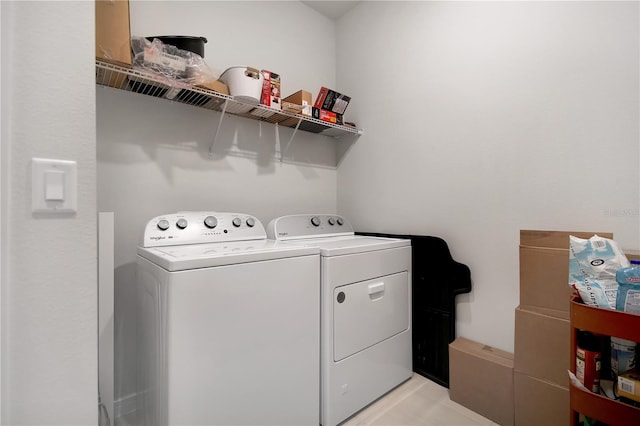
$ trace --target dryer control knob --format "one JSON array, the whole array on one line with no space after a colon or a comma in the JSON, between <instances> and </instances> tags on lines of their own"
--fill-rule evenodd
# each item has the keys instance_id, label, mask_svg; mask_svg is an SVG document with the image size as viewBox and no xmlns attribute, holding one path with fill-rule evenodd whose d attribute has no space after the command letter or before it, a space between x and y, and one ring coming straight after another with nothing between
<instances>
[{"instance_id":1,"label":"dryer control knob","mask_svg":"<svg viewBox=\"0 0 640 426\"><path fill-rule=\"evenodd\" d=\"M343 219L339 217L338 219L337 217L337 222L339 226L342 226L344 224L344 220Z\"/></svg>"},{"instance_id":2,"label":"dryer control knob","mask_svg":"<svg viewBox=\"0 0 640 426\"><path fill-rule=\"evenodd\" d=\"M317 216L313 216L311 219L311 224L316 227L320 225L320 220Z\"/></svg>"},{"instance_id":3,"label":"dryer control knob","mask_svg":"<svg viewBox=\"0 0 640 426\"><path fill-rule=\"evenodd\" d=\"M170 225L168 221L163 219L164 220L160 220L157 225L157 228L163 231L164 231L168 229Z\"/></svg>"},{"instance_id":4,"label":"dryer control knob","mask_svg":"<svg viewBox=\"0 0 640 426\"><path fill-rule=\"evenodd\" d=\"M252 217L246 219L246 223L248 227L253 227L255 225L255 221Z\"/></svg>"},{"instance_id":5,"label":"dryer control knob","mask_svg":"<svg viewBox=\"0 0 640 426\"><path fill-rule=\"evenodd\" d=\"M331 216L328 220L329 225L333 226L336 223L334 218L332 217Z\"/></svg>"},{"instance_id":6,"label":"dryer control knob","mask_svg":"<svg viewBox=\"0 0 640 426\"><path fill-rule=\"evenodd\" d=\"M207 228L212 229L216 227L218 223L217 220L217 218L213 216L207 216L204 220L204 224Z\"/></svg>"},{"instance_id":7,"label":"dryer control knob","mask_svg":"<svg viewBox=\"0 0 640 426\"><path fill-rule=\"evenodd\" d=\"M181 218L176 222L176 226L180 229L184 229L187 227L188 223L186 219Z\"/></svg>"},{"instance_id":8,"label":"dryer control knob","mask_svg":"<svg viewBox=\"0 0 640 426\"><path fill-rule=\"evenodd\" d=\"M232 220L232 222L233 226L238 227L240 227L242 222L240 218L237 217Z\"/></svg>"}]
</instances>

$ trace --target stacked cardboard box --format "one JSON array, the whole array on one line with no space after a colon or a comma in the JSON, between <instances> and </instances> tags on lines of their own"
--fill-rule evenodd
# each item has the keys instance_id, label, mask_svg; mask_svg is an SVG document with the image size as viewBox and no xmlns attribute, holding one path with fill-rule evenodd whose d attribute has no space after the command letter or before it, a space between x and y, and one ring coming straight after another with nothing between
<instances>
[{"instance_id":1,"label":"stacked cardboard box","mask_svg":"<svg viewBox=\"0 0 640 426\"><path fill-rule=\"evenodd\" d=\"M638 250L624 250L624 252L628 260L640 260L640 251Z\"/></svg>"},{"instance_id":2,"label":"stacked cardboard box","mask_svg":"<svg viewBox=\"0 0 640 426\"><path fill-rule=\"evenodd\" d=\"M96 57L100 59L118 64L132 65L131 50L129 4L128 0L96 0L95 5L95 30L96 34L95 43L95 47Z\"/></svg>"},{"instance_id":3,"label":"stacked cardboard box","mask_svg":"<svg viewBox=\"0 0 640 426\"><path fill-rule=\"evenodd\" d=\"M573 235L582 238L590 238L594 232L570 232L522 230L520 234L520 303L515 312L514 388L515 420L516 425L535 425L546 424L561 425L569 423L569 412L568 371L572 354L570 348L569 301L573 290L568 286L569 235ZM613 234L597 232L602 237L613 238Z\"/></svg>"},{"instance_id":4,"label":"stacked cardboard box","mask_svg":"<svg viewBox=\"0 0 640 426\"><path fill-rule=\"evenodd\" d=\"M95 0L95 53L97 59L123 66L130 67L132 63L130 40L130 28L129 5L128 0ZM95 80L111 87L120 88L127 84L126 78L123 74L112 73L99 67Z\"/></svg>"},{"instance_id":5,"label":"stacked cardboard box","mask_svg":"<svg viewBox=\"0 0 640 426\"><path fill-rule=\"evenodd\" d=\"M568 284L569 252L569 235L587 239L596 234L603 237L613 239L613 234L604 232L573 232L522 230L520 234L520 303L515 312L515 351L514 355L460 337L449 345L450 381L450 399L483 415L501 425L569 425L569 407L568 372L572 355L570 346L569 301L573 291ZM640 252L625 250L628 259L640 259Z\"/></svg>"}]
</instances>

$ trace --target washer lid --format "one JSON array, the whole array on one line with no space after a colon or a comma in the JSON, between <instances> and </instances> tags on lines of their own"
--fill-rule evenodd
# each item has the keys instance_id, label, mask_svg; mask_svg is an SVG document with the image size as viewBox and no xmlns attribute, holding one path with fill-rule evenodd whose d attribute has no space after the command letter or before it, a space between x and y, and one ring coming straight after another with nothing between
<instances>
[{"instance_id":1,"label":"washer lid","mask_svg":"<svg viewBox=\"0 0 640 426\"><path fill-rule=\"evenodd\" d=\"M301 239L286 241L287 244L311 247L316 247L320 249L320 254L325 257L338 256L402 247L410 246L411 242L407 239L400 239L380 237L360 236L348 236Z\"/></svg>"},{"instance_id":2,"label":"washer lid","mask_svg":"<svg viewBox=\"0 0 640 426\"><path fill-rule=\"evenodd\" d=\"M253 241L242 241L155 247L148 248L142 247L137 248L138 255L154 263L171 272L195 269L253 262L288 258L309 255L316 255L320 252L317 247L294 245L288 243L269 240L255 240Z\"/></svg>"}]
</instances>

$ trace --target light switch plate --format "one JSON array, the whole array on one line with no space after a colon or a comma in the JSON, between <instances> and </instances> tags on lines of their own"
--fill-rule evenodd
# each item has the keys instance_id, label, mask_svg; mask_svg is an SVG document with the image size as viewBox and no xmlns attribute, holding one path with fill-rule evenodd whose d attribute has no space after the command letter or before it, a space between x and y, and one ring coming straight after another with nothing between
<instances>
[{"instance_id":1,"label":"light switch plate","mask_svg":"<svg viewBox=\"0 0 640 426\"><path fill-rule=\"evenodd\" d=\"M72 213L77 211L77 163L74 161L36 158L32 158L32 211L38 213L38 212L59 213Z\"/></svg>"}]
</instances>

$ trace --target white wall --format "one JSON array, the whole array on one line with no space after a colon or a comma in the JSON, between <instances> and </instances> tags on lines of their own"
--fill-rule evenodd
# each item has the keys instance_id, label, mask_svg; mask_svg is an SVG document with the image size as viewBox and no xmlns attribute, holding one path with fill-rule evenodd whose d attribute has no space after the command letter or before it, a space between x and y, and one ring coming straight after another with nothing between
<instances>
[{"instance_id":1,"label":"white wall","mask_svg":"<svg viewBox=\"0 0 640 426\"><path fill-rule=\"evenodd\" d=\"M0 63L0 423L2 420L2 390L4 386L2 370L2 360L5 355L2 335L4 335L3 327L5 323L3 317L6 308L3 308L3 284L6 280L6 267L2 266L7 263L6 256L6 240L3 236L6 232L6 205L5 201L6 183L6 158L4 141L8 138L8 128L5 122L8 118L7 109L8 103L5 102L5 98L3 92L7 93L8 81L8 75ZM9 45L7 36L10 25L3 20L2 9L0 6L0 58L2 58L2 50L6 50L5 44Z\"/></svg>"},{"instance_id":2,"label":"white wall","mask_svg":"<svg viewBox=\"0 0 640 426\"><path fill-rule=\"evenodd\" d=\"M456 260L471 266L473 293L458 297L457 334L506 350L513 350L514 310L518 303L518 246L520 229L612 231L622 248L640 249L639 100L639 2L362 2L337 23L338 86L354 99L348 111L366 132L343 158L338 173L338 211L355 222L358 230L441 236L447 241Z\"/></svg>"},{"instance_id":3,"label":"white wall","mask_svg":"<svg viewBox=\"0 0 640 426\"><path fill-rule=\"evenodd\" d=\"M279 160L278 151L288 143L293 130L280 127L278 141L275 125L229 116L224 118L220 135L210 159L208 152L220 115L216 112L105 87L97 87L98 210L115 212L115 274L116 416L127 414L135 387L129 367L136 358L135 319L133 313L136 247L140 242L144 226L153 216L181 210L201 210L243 212L256 215L265 225L274 217L292 213L336 211L336 142L329 138L298 131L283 162ZM282 78L282 94L286 96L300 89L316 94L322 85L335 85L335 23L298 2L152 2L134 1L130 6L132 34L144 36L174 34L206 36L205 60L211 67L223 70L232 66L251 66L278 72ZM322 33L322 42L311 48L311 40Z\"/></svg>"},{"instance_id":4,"label":"white wall","mask_svg":"<svg viewBox=\"0 0 640 426\"><path fill-rule=\"evenodd\" d=\"M30 424L88 425L97 423L97 331L95 128L94 67L93 60L94 2L12 2L2 1L2 135L3 181L2 203L6 202L6 232L2 234L4 255L2 287L2 423L11 425ZM70 215L32 215L31 210L31 157L39 157L76 160L78 165L78 213Z\"/></svg>"}]
</instances>

